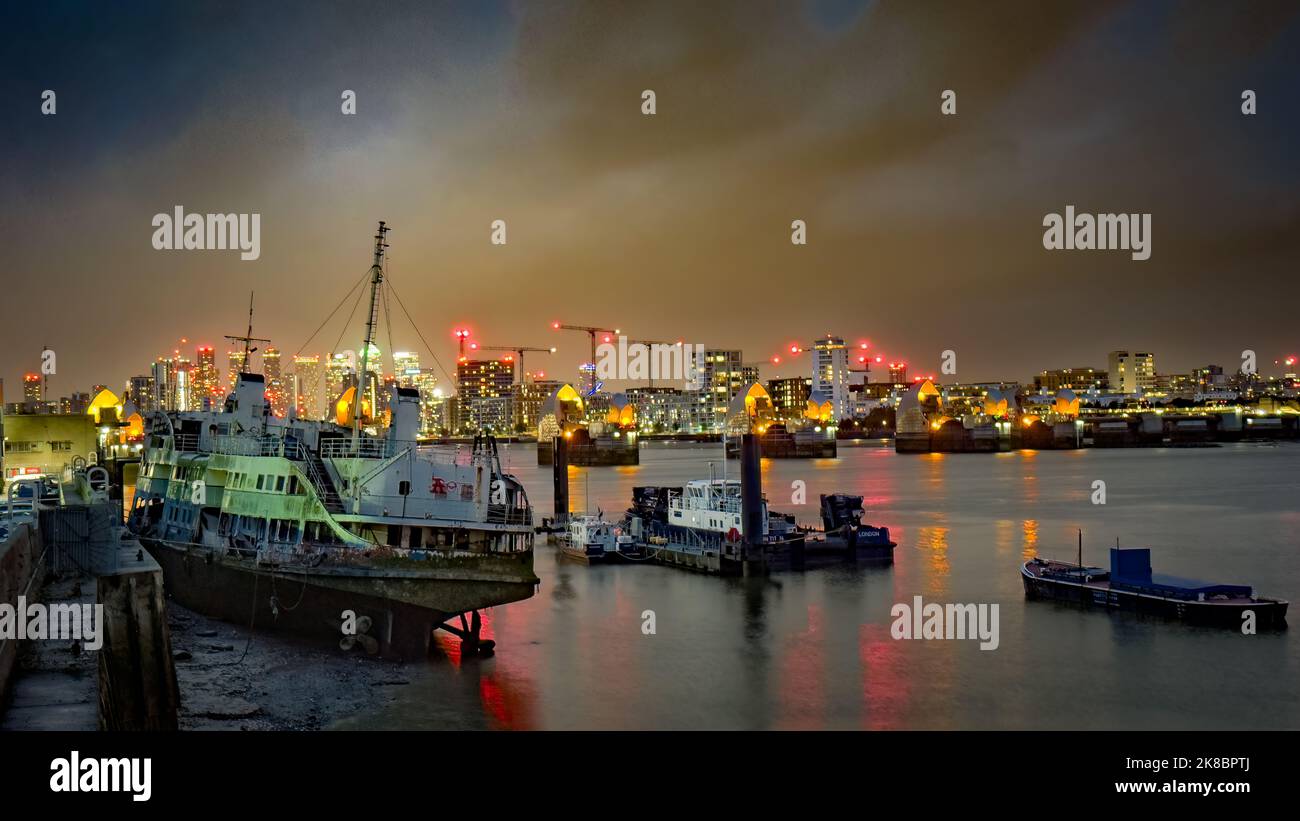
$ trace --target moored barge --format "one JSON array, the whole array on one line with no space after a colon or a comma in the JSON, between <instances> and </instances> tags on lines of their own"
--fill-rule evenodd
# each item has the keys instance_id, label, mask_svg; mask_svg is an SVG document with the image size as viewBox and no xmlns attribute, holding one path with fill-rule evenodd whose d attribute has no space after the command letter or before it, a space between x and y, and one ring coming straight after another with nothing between
<instances>
[{"instance_id":1,"label":"moored barge","mask_svg":"<svg viewBox=\"0 0 1300 821\"><path fill-rule=\"evenodd\" d=\"M1124 610L1163 616L1197 624L1242 628L1253 613L1253 624L1258 629L1277 629L1286 627L1287 601L1255 595L1252 586L1211 583L1152 573L1149 548L1111 548L1110 569L1037 558L1026 561L1021 569L1027 599L1052 599L1114 610Z\"/></svg>"}]
</instances>

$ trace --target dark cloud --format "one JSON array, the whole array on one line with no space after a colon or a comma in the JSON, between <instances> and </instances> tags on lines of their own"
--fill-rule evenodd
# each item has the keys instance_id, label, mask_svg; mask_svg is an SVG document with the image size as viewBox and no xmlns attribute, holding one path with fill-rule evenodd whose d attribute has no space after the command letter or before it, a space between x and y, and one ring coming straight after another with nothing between
<instances>
[{"instance_id":1,"label":"dark cloud","mask_svg":"<svg viewBox=\"0 0 1300 821\"><path fill-rule=\"evenodd\" d=\"M563 345L548 371L572 375L584 345L548 330L550 319L623 326L635 335L744 347L750 360L765 359L790 341L833 330L921 364L958 349L966 378L1025 378L1041 368L1103 363L1107 349L1135 344L1157 350L1162 371L1235 360L1238 350L1295 347L1285 299L1230 309L1234 282L1266 293L1285 289L1296 264L1297 11L1287 5L865 2L156 5L100 17L73 7L6 10L6 55L0 147L11 160L0 183L9 306L0 371L12 387L45 343L60 349L59 393L122 380L185 337L211 342L241 326L248 289L257 289L260 328L292 353L367 266L374 220L392 222L393 281L427 337L450 360L450 328L467 321L485 342ZM220 253L160 253L149 248L150 216L180 203L192 209L263 213L262 259L250 264ZM1153 259L1043 251L1041 218L1070 204L1089 210L1152 212ZM1188 328L1206 300L1217 304L1212 333ZM60 114L39 117L39 90L58 87ZM1246 86L1260 93L1260 114L1242 118L1238 94ZM489 222L508 220L509 246L488 245ZM342 88L358 90L358 117L337 113ZM789 245L793 218L809 221L810 245ZM392 328L397 348L422 347L403 321ZM939 93L957 90L958 116L939 116ZM640 115L644 88L657 91L658 115ZM333 325L311 347L323 351L340 333Z\"/></svg>"}]
</instances>

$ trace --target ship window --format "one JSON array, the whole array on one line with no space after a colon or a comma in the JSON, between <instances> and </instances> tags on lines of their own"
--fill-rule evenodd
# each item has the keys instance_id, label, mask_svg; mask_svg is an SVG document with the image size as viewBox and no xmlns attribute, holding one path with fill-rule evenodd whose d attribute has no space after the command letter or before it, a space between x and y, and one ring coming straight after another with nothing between
<instances>
[{"instance_id":1,"label":"ship window","mask_svg":"<svg viewBox=\"0 0 1300 821\"><path fill-rule=\"evenodd\" d=\"M409 481L405 480L399 481L399 495L406 496L410 494L411 485Z\"/></svg>"},{"instance_id":2,"label":"ship window","mask_svg":"<svg viewBox=\"0 0 1300 821\"><path fill-rule=\"evenodd\" d=\"M283 492L285 488L285 476L278 476L276 479L276 484L275 488L277 492Z\"/></svg>"},{"instance_id":3,"label":"ship window","mask_svg":"<svg viewBox=\"0 0 1300 821\"><path fill-rule=\"evenodd\" d=\"M257 480L256 487L259 491L263 489L264 481L265 477L259 474Z\"/></svg>"},{"instance_id":4,"label":"ship window","mask_svg":"<svg viewBox=\"0 0 1300 821\"><path fill-rule=\"evenodd\" d=\"M295 496L298 492L298 480L296 475L289 476L288 487L288 493Z\"/></svg>"}]
</instances>

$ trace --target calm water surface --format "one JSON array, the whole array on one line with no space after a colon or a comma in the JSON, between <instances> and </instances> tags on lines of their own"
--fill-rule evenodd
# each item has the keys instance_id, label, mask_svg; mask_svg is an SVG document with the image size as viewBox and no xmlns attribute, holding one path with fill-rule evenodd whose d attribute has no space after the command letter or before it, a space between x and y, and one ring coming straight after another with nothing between
<instances>
[{"instance_id":1,"label":"calm water surface","mask_svg":"<svg viewBox=\"0 0 1300 821\"><path fill-rule=\"evenodd\" d=\"M1084 531L1085 561L1105 565L1108 545L1150 546L1156 571L1248 585L1291 601L1293 626L1300 612L1300 446L1239 445L1208 449L1134 449L1000 454L898 455L886 447L841 447L839 460L765 460L762 480L772 508L815 522L818 493L841 491L864 495L868 521L889 526L899 545L892 568L827 568L760 579L722 579L654 565L583 566L557 559L554 547L538 543L535 566L542 583L534 598L487 612L484 631L499 643L495 658L460 662L455 641L443 641L446 653L406 669L411 680L395 704L372 709L337 725L341 728L871 728L1300 728L1300 654L1292 631L1249 636L1023 599L1018 563L1036 555L1074 559L1078 528ZM624 511L636 484L677 484L721 470L720 446L644 443L640 467L571 469L572 506ZM1000 604L1000 648L982 652L975 641L898 641L890 638L890 607L919 595L927 601ZM536 467L533 447L515 445L502 451L510 470L524 480L536 509L549 515L552 506L549 470ZM789 505L793 481L806 481L809 505ZM1106 481L1107 505L1091 504L1092 482ZM657 634L642 635L644 610L655 611Z\"/></svg>"}]
</instances>

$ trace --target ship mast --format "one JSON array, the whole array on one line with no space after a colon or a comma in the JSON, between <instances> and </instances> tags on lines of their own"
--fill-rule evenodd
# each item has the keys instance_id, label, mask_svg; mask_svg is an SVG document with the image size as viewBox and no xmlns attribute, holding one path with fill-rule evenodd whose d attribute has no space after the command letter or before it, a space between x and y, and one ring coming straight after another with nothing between
<instances>
[{"instance_id":1,"label":"ship mast","mask_svg":"<svg viewBox=\"0 0 1300 821\"><path fill-rule=\"evenodd\" d=\"M253 304L254 292L250 291L250 301L248 326L245 337L226 335L225 338L233 342L244 342L244 355L242 367L242 373L252 373L250 354L258 349L250 346L252 342L260 342L269 344L271 340L251 337L253 326Z\"/></svg>"},{"instance_id":2,"label":"ship mast","mask_svg":"<svg viewBox=\"0 0 1300 821\"><path fill-rule=\"evenodd\" d=\"M384 240L388 229L384 221L380 221L375 239L374 256L371 271L371 281L370 302L366 328L366 338L359 357L359 368L357 376L357 390L354 399L352 449L354 457L359 456L360 422L362 399L366 389L367 365L368 355L372 345L375 327L377 323L378 296L383 278L383 269L382 265L384 250L388 246ZM359 502L360 491L359 483L353 482L355 489L355 498Z\"/></svg>"}]
</instances>

